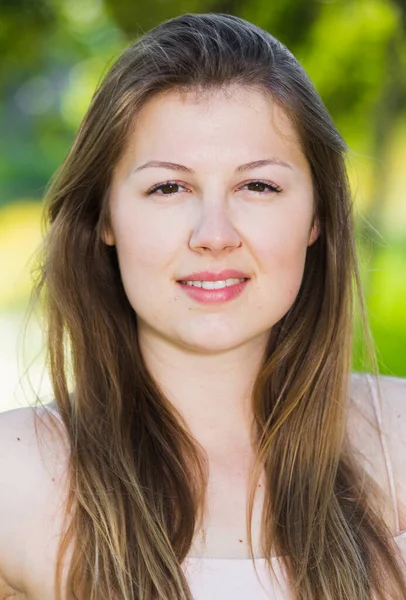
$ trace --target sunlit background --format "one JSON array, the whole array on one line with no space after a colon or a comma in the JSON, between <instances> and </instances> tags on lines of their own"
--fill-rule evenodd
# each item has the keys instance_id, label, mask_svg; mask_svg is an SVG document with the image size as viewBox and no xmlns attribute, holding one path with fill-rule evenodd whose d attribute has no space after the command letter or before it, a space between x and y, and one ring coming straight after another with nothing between
<instances>
[{"instance_id":1,"label":"sunlit background","mask_svg":"<svg viewBox=\"0 0 406 600\"><path fill-rule=\"evenodd\" d=\"M0 105L1 117L0 176L0 411L33 402L34 389L45 400L52 395L44 364L44 351L39 320L34 320L27 330L25 348L21 345L23 318L28 305L35 251L41 239L40 221L44 191L49 180L65 156L100 78L125 47L139 35L165 19L187 12L224 12L243 17L266 29L287 45L306 69L349 146L348 163L357 218L357 238L369 318L378 354L380 373L406 377L406 5L403 0L280 0L273 2L266 0L180 0L169 2L162 0L15 0L0 3ZM360 344L355 338L354 370L362 370ZM24 373L28 367L33 390L29 386Z\"/></svg>"}]
</instances>

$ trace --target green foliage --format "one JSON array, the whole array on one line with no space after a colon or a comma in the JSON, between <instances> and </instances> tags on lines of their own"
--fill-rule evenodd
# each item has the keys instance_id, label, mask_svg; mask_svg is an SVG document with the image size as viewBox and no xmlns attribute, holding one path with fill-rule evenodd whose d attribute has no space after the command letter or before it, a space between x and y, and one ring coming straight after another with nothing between
<instances>
[{"instance_id":1,"label":"green foliage","mask_svg":"<svg viewBox=\"0 0 406 600\"><path fill-rule=\"evenodd\" d=\"M4 124L2 128L2 144L0 148L0 207L22 196L37 199L42 197L47 183L65 156L86 110L98 81L109 62L124 48L126 41L120 29L108 18L102 2L95 0L45 0L39 1L19 0L1 7L0 47L4 52L5 59L0 63L0 83L3 92L0 96L0 111Z\"/></svg>"}]
</instances>

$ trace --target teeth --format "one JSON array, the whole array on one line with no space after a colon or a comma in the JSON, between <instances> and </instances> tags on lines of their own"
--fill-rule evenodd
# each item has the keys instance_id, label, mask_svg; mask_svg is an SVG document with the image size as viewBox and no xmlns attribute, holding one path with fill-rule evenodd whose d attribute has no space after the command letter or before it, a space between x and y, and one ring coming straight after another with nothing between
<instances>
[{"instance_id":1,"label":"teeth","mask_svg":"<svg viewBox=\"0 0 406 600\"><path fill-rule=\"evenodd\" d=\"M191 286L212 290L216 289L220 289L234 285L245 281L244 277L243 279L234 278L230 278L230 279L219 281L181 281L181 283Z\"/></svg>"}]
</instances>

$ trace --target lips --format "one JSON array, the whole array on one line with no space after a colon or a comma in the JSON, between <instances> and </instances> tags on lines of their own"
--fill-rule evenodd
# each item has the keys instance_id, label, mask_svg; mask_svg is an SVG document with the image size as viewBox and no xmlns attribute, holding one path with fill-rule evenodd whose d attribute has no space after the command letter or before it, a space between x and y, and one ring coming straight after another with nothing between
<instances>
[{"instance_id":1,"label":"lips","mask_svg":"<svg viewBox=\"0 0 406 600\"><path fill-rule=\"evenodd\" d=\"M231 269L227 269L222 271L215 273L217 272L202 271L204 272L195 272L184 276L178 279L178 281L221 281L232 278L245 279L251 278L245 273L238 270Z\"/></svg>"},{"instance_id":2,"label":"lips","mask_svg":"<svg viewBox=\"0 0 406 600\"><path fill-rule=\"evenodd\" d=\"M177 284L183 292L192 300L201 304L212 305L220 304L235 300L241 295L249 284L249 279L240 279L236 278L237 283L231 285L213 289L208 289L204 287L195 287L195 285L191 285L183 282L177 282Z\"/></svg>"}]
</instances>

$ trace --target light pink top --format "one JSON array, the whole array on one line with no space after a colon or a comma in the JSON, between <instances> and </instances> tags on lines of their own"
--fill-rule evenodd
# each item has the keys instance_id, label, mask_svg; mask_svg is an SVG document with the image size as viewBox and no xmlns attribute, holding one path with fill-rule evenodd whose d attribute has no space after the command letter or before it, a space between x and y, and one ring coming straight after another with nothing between
<instances>
[{"instance_id":1,"label":"light pink top","mask_svg":"<svg viewBox=\"0 0 406 600\"><path fill-rule=\"evenodd\" d=\"M190 587L194 600L294 600L288 588L282 563L275 557L271 559L275 574L274 578L267 571L265 559L261 558L255 560L259 581L255 572L251 559L227 559L197 558L187 557L182 566Z\"/></svg>"},{"instance_id":2,"label":"light pink top","mask_svg":"<svg viewBox=\"0 0 406 600\"><path fill-rule=\"evenodd\" d=\"M265 559L261 558L254 559L258 575L258 579L251 559L235 559L201 558L187 557L181 565L189 583L194 600L255 600L293 600L292 592L288 589L282 561L276 556L271 559L276 576L271 576L268 572ZM390 489L394 507L397 534L393 537L406 562L406 531L399 531L399 515L392 467L384 432L382 428L382 416L376 389L373 385L371 375L366 375L371 391L377 420L390 483ZM60 416L54 408L48 408L61 420Z\"/></svg>"}]
</instances>

